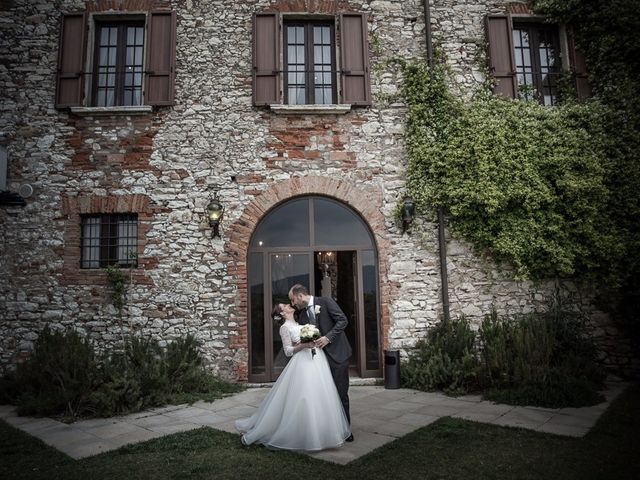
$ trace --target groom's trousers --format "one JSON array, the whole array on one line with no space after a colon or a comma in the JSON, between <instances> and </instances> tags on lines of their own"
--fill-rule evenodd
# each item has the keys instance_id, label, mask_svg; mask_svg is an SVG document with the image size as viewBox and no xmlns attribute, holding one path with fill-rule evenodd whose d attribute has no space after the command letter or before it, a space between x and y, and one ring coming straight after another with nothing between
<instances>
[{"instance_id":1,"label":"groom's trousers","mask_svg":"<svg viewBox=\"0 0 640 480\"><path fill-rule=\"evenodd\" d=\"M348 395L349 383L349 359L347 359L343 362L339 363L335 362L328 354L326 357L330 366L330 370L342 404L348 421L350 422L349 399Z\"/></svg>"}]
</instances>

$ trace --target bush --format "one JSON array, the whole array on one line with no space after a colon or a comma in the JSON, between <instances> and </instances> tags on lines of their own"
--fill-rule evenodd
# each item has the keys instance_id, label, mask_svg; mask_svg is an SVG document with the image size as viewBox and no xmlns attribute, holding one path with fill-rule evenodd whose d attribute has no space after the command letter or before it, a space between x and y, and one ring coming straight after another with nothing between
<instances>
[{"instance_id":1,"label":"bush","mask_svg":"<svg viewBox=\"0 0 640 480\"><path fill-rule=\"evenodd\" d=\"M125 339L123 351L97 357L89 341L72 331L52 333L47 328L40 333L32 356L17 368L15 374L6 375L3 379L3 400L17 404L19 413L25 415L62 415L70 417L87 416L109 416L137 411L145 408L172 403L192 402L198 399L212 400L240 390L241 386L229 383L211 375L205 370L195 337L191 335L177 339L166 348L161 348L156 340L131 337Z\"/></svg>"},{"instance_id":2,"label":"bush","mask_svg":"<svg viewBox=\"0 0 640 480\"><path fill-rule=\"evenodd\" d=\"M554 347L555 335L553 327L543 319L533 315L529 315L508 319L499 318L495 311L483 320L480 330L481 354L482 364L481 375L483 385L500 388L505 385L510 385L528 381L538 382L544 378L550 365Z\"/></svg>"},{"instance_id":3,"label":"bush","mask_svg":"<svg viewBox=\"0 0 640 480\"><path fill-rule=\"evenodd\" d=\"M419 341L406 362L401 365L401 377L403 386L421 390L441 390L449 394L461 394L482 388L485 398L510 404L558 407L591 405L603 400L599 392L603 385L604 373L597 361L597 351L586 331L584 318L555 303L543 314L520 315L512 318L499 316L495 311L485 317L477 337L471 329L467 320L463 318L440 322L427 333L427 338Z\"/></svg>"},{"instance_id":4,"label":"bush","mask_svg":"<svg viewBox=\"0 0 640 480\"><path fill-rule=\"evenodd\" d=\"M450 394L460 394L468 391L474 387L476 382L478 364L475 354L475 336L471 329L467 320L463 317L458 319L442 320L427 333L427 339L418 341L415 349L410 353L408 361L403 364L401 370L401 379L404 386L421 390L433 390L440 389Z\"/></svg>"},{"instance_id":5,"label":"bush","mask_svg":"<svg viewBox=\"0 0 640 480\"><path fill-rule=\"evenodd\" d=\"M87 409L90 392L100 383L95 374L98 364L91 343L77 332L69 331L65 333L44 328L37 340L34 351L29 360L17 366L14 380L17 387L12 390L17 393L18 413L22 415L40 414L45 415L58 413L74 417Z\"/></svg>"},{"instance_id":6,"label":"bush","mask_svg":"<svg viewBox=\"0 0 640 480\"><path fill-rule=\"evenodd\" d=\"M480 329L481 356L480 383L486 389L485 398L512 404L554 407L593 405L603 399L597 391L603 387L604 372L597 362L595 346L586 334L583 321L579 316L553 307L549 312L539 315L529 315L512 318L499 318L495 312L485 318Z\"/></svg>"}]
</instances>

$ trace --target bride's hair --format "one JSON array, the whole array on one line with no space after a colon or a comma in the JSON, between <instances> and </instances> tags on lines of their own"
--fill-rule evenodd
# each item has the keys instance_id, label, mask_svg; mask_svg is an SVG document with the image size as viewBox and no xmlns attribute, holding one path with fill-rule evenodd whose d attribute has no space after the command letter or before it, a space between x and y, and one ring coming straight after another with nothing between
<instances>
[{"instance_id":1,"label":"bride's hair","mask_svg":"<svg viewBox=\"0 0 640 480\"><path fill-rule=\"evenodd\" d=\"M284 317L282 314L281 309L281 305L282 304L278 303L273 307L271 314L272 319L277 322L282 323L284 322Z\"/></svg>"}]
</instances>

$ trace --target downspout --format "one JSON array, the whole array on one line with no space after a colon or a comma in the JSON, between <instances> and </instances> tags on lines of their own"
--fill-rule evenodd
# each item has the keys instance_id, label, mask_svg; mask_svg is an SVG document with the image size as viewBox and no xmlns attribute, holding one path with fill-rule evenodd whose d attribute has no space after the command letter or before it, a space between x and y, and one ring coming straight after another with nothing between
<instances>
[{"instance_id":1,"label":"downspout","mask_svg":"<svg viewBox=\"0 0 640 480\"><path fill-rule=\"evenodd\" d=\"M448 288L448 277L445 232L444 217L444 207L440 204L437 208L438 224L438 239L440 263L441 282L442 302L443 312L445 320L449 320L450 316L450 312ZM429 0L424 0L425 29L427 52L427 61L429 69L431 75L433 68L433 50L432 39L431 20Z\"/></svg>"}]
</instances>

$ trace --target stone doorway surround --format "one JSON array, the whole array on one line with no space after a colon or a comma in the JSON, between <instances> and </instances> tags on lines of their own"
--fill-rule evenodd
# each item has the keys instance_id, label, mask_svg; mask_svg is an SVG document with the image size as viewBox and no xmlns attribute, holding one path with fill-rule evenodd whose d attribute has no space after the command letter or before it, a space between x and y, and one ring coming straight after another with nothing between
<instances>
[{"instance_id":1,"label":"stone doorway surround","mask_svg":"<svg viewBox=\"0 0 640 480\"><path fill-rule=\"evenodd\" d=\"M386 234L385 218L382 213L383 193L381 189L369 186L363 187L336 178L320 176L302 176L274 183L247 205L241 215L228 229L225 251L229 277L237 290L235 305L230 310L230 323L236 326L229 331L229 345L236 352L233 361L236 378L241 381L248 381L248 303L247 280L247 254L251 235L265 214L281 203L299 196L319 195L338 200L350 207L359 214L373 234L378 257L380 304L380 347L382 351L388 347L389 319L389 306L394 299L394 295L399 289L399 284L388 280L388 258L391 247Z\"/></svg>"}]
</instances>

